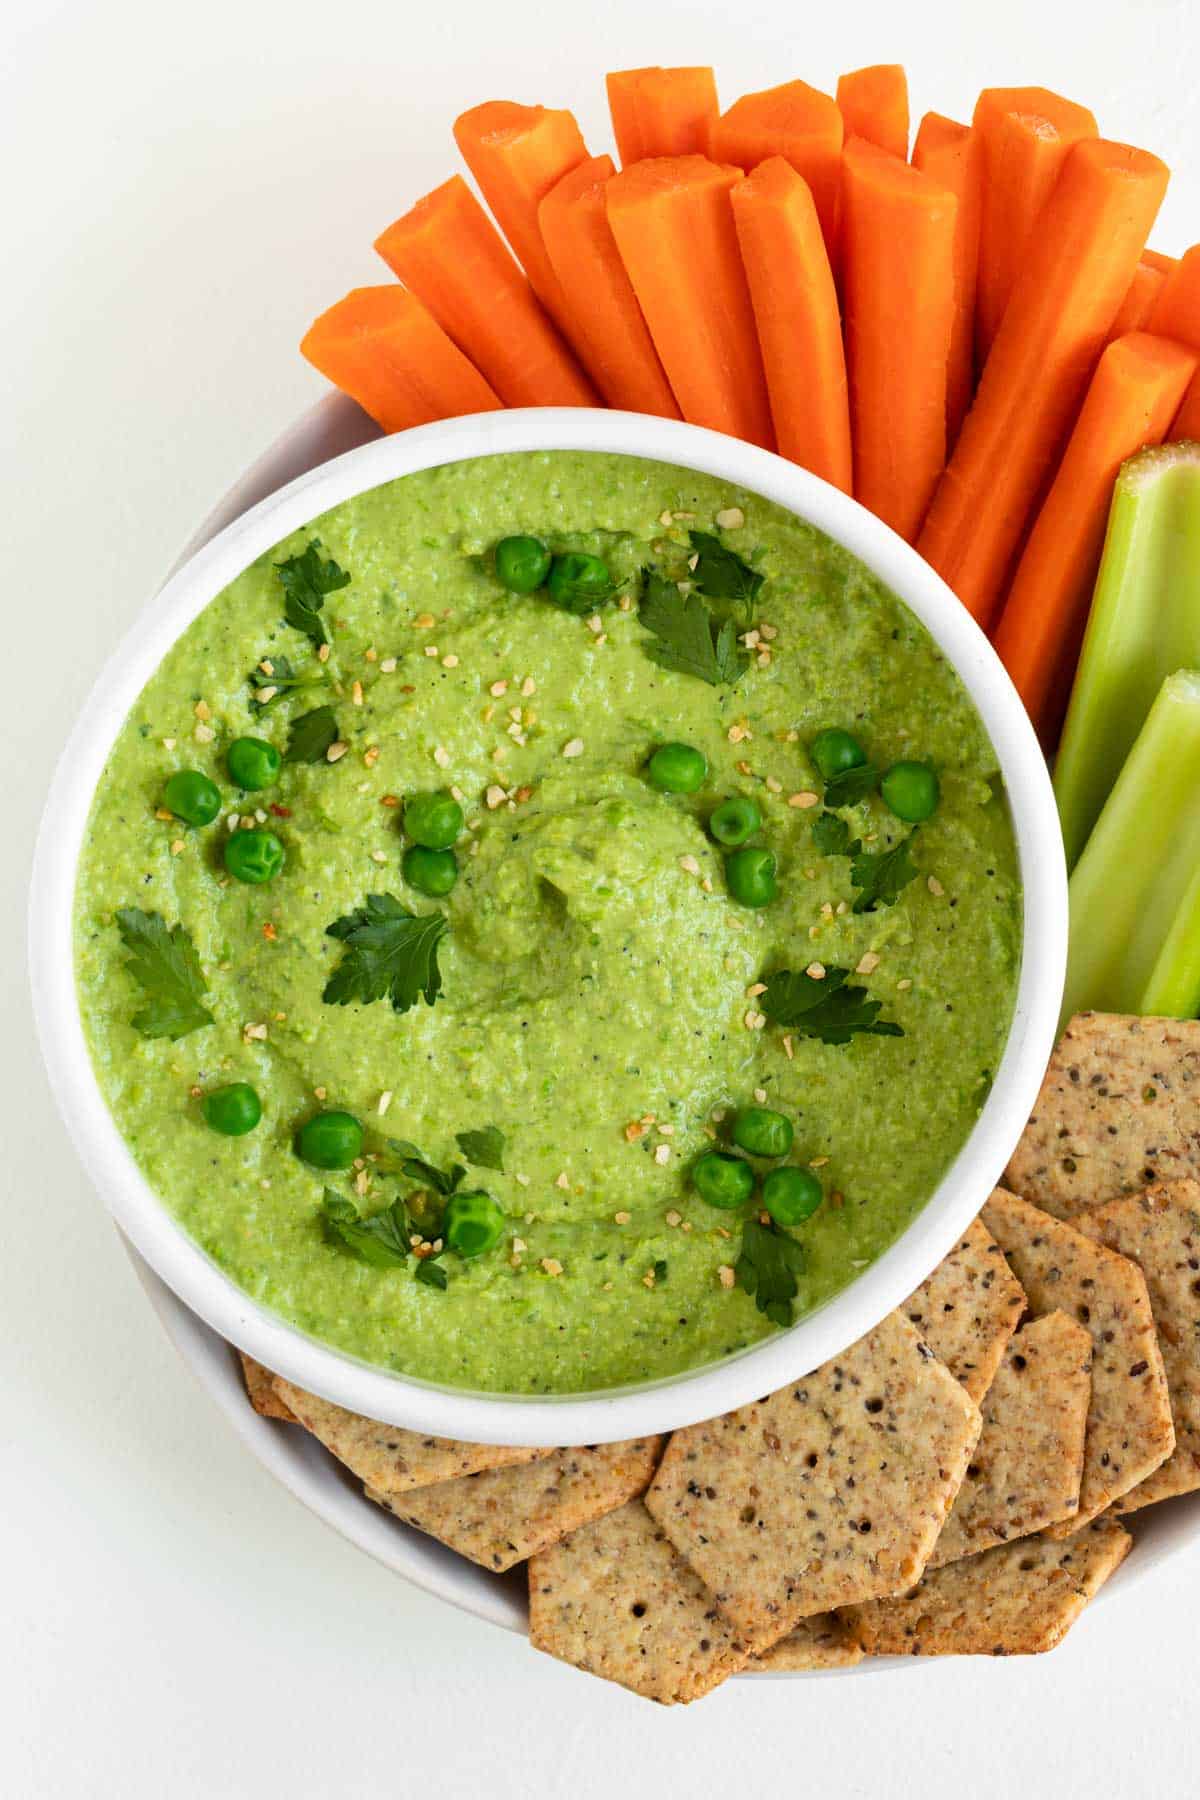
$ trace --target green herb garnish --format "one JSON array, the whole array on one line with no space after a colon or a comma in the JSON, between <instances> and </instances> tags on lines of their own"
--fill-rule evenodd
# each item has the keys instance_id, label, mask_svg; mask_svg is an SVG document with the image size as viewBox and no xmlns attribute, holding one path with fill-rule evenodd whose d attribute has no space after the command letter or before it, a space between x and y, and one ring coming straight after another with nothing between
<instances>
[{"instance_id":1,"label":"green herb garnish","mask_svg":"<svg viewBox=\"0 0 1200 1800\"><path fill-rule=\"evenodd\" d=\"M877 790L880 778L880 771L873 763L866 762L844 770L827 780L824 793L824 803L827 808L848 807L859 803Z\"/></svg>"},{"instance_id":2,"label":"green herb garnish","mask_svg":"<svg viewBox=\"0 0 1200 1800\"><path fill-rule=\"evenodd\" d=\"M668 1262L664 1259L659 1259L654 1262L653 1271L656 1285L666 1282L668 1271Z\"/></svg>"},{"instance_id":3,"label":"green herb garnish","mask_svg":"<svg viewBox=\"0 0 1200 1800\"><path fill-rule=\"evenodd\" d=\"M464 1156L474 1165L504 1172L503 1158L506 1141L504 1133L494 1125L483 1128L455 1133L456 1140Z\"/></svg>"},{"instance_id":4,"label":"green herb garnish","mask_svg":"<svg viewBox=\"0 0 1200 1800\"><path fill-rule=\"evenodd\" d=\"M284 616L287 623L305 634L316 647L329 643L328 633L320 615L327 595L348 586L352 577L333 560L323 560L319 553L319 539L310 541L303 552L274 566L284 590Z\"/></svg>"},{"instance_id":5,"label":"green herb garnish","mask_svg":"<svg viewBox=\"0 0 1200 1800\"><path fill-rule=\"evenodd\" d=\"M899 1025L878 1019L882 1003L869 997L866 988L847 984L849 970L830 966L821 979L810 976L806 971L781 970L770 976L757 1004L770 1020L793 1031L831 1045L843 1045L859 1034L897 1037L905 1035Z\"/></svg>"},{"instance_id":6,"label":"green herb garnish","mask_svg":"<svg viewBox=\"0 0 1200 1800\"><path fill-rule=\"evenodd\" d=\"M740 1286L755 1298L756 1308L775 1324L785 1328L792 1322L792 1304L798 1292L797 1276L803 1272L805 1260L803 1246L785 1234L754 1219L747 1219L744 1224L740 1252L735 1265L735 1274Z\"/></svg>"},{"instance_id":7,"label":"green herb garnish","mask_svg":"<svg viewBox=\"0 0 1200 1800\"><path fill-rule=\"evenodd\" d=\"M859 840L851 840L849 824L836 813L824 811L813 821L812 838L814 849L820 854L832 856L856 855L861 846Z\"/></svg>"},{"instance_id":8,"label":"green herb garnish","mask_svg":"<svg viewBox=\"0 0 1200 1800\"><path fill-rule=\"evenodd\" d=\"M261 661L270 663L272 672L268 674L260 664L250 671L248 681L252 690L250 705L252 712L262 712L287 695L305 688L322 684L326 680L323 672L302 677L286 657L266 656Z\"/></svg>"},{"instance_id":9,"label":"green herb garnish","mask_svg":"<svg viewBox=\"0 0 1200 1800\"><path fill-rule=\"evenodd\" d=\"M693 578L697 588L706 598L731 600L741 605L748 605L755 599L765 580L765 575L727 547L718 536L693 529L689 534L692 549L697 557Z\"/></svg>"},{"instance_id":10,"label":"green herb garnish","mask_svg":"<svg viewBox=\"0 0 1200 1800\"><path fill-rule=\"evenodd\" d=\"M448 1196L455 1192L467 1174L467 1170L462 1164L455 1164L447 1171L440 1170L423 1156L418 1147L406 1140L388 1139L388 1146L400 1159L400 1168L402 1173L423 1186L431 1188L441 1195Z\"/></svg>"},{"instance_id":11,"label":"green herb garnish","mask_svg":"<svg viewBox=\"0 0 1200 1800\"><path fill-rule=\"evenodd\" d=\"M213 1020L213 1015L199 999L208 989L192 939L181 923L168 927L160 914L122 907L115 916L122 941L130 953L125 965L146 994L146 1004L132 1018L133 1027L146 1037L178 1039Z\"/></svg>"},{"instance_id":12,"label":"green herb garnish","mask_svg":"<svg viewBox=\"0 0 1200 1800\"><path fill-rule=\"evenodd\" d=\"M325 705L300 715L291 722L284 760L293 763L316 763L325 759L328 750L338 737L338 727L332 707Z\"/></svg>"},{"instance_id":13,"label":"green herb garnish","mask_svg":"<svg viewBox=\"0 0 1200 1800\"><path fill-rule=\"evenodd\" d=\"M344 1005L357 1001L368 1004L387 996L396 1012L405 1013L421 999L433 1006L441 991L442 980L437 958L437 946L447 930L446 916L438 911L415 916L391 894L367 895L364 905L326 927L326 933L346 946L341 963L328 980L321 996L326 1003Z\"/></svg>"},{"instance_id":14,"label":"green herb garnish","mask_svg":"<svg viewBox=\"0 0 1200 1800\"><path fill-rule=\"evenodd\" d=\"M431 1256L418 1260L413 1279L422 1284L444 1292L447 1288L448 1282L447 1272L444 1267Z\"/></svg>"},{"instance_id":15,"label":"green herb garnish","mask_svg":"<svg viewBox=\"0 0 1200 1800\"><path fill-rule=\"evenodd\" d=\"M748 658L738 649L735 626L729 618L720 623L697 591L681 594L677 584L648 569L644 571L643 589L639 609L639 622L657 640L646 648L649 656L662 667L691 675L714 686L735 683L744 671Z\"/></svg>"},{"instance_id":16,"label":"green herb garnish","mask_svg":"<svg viewBox=\"0 0 1200 1800\"><path fill-rule=\"evenodd\" d=\"M851 866L851 879L854 886L861 890L853 902L853 912L859 914L872 911L895 902L904 888L915 878L918 872L911 859L911 845L916 833L912 832L889 849L878 853L865 852L859 849Z\"/></svg>"},{"instance_id":17,"label":"green herb garnish","mask_svg":"<svg viewBox=\"0 0 1200 1800\"><path fill-rule=\"evenodd\" d=\"M410 1238L411 1228L404 1202L398 1198L386 1208L370 1216L361 1216L354 1204L326 1187L321 1203L320 1218L327 1239L348 1249L362 1261L380 1267L402 1265L411 1254Z\"/></svg>"}]
</instances>

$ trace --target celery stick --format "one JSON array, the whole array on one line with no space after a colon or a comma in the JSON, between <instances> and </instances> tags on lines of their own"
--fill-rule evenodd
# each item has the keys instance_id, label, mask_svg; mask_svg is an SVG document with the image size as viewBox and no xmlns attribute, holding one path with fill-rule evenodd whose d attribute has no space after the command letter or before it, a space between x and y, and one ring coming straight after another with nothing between
<instances>
[{"instance_id":1,"label":"celery stick","mask_svg":"<svg viewBox=\"0 0 1200 1800\"><path fill-rule=\"evenodd\" d=\"M1070 934L1063 1018L1087 1009L1193 1018L1200 1009L1200 671L1179 671L1165 680L1070 878Z\"/></svg>"},{"instance_id":2,"label":"celery stick","mask_svg":"<svg viewBox=\"0 0 1200 1800\"><path fill-rule=\"evenodd\" d=\"M1102 561L1056 766L1055 783L1069 869L1075 864L1165 677L1179 669L1200 668L1200 443L1180 443L1142 451L1124 464L1115 485Z\"/></svg>"}]
</instances>

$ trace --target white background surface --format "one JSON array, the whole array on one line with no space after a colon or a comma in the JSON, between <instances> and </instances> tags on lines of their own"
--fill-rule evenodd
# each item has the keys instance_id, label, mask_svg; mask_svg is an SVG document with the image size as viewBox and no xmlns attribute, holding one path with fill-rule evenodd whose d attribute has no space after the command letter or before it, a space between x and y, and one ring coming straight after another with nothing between
<instances>
[{"instance_id":1,"label":"white background surface","mask_svg":"<svg viewBox=\"0 0 1200 1800\"><path fill-rule=\"evenodd\" d=\"M1 858L0 1069L4 1086L4 1189L0 1211L0 1719L0 1792L8 1799L350 1795L637 1796L671 1792L949 1797L1129 1795L1192 1785L1200 1550L1105 1601L1049 1659L909 1665L899 1671L794 1683L734 1683L694 1708L664 1712L564 1668L405 1587L324 1530L250 1461L171 1352L57 1123L32 1042L21 947L26 870L43 792L62 737L103 656L210 503L320 387L293 348L308 319L350 285L383 277L369 247L379 229L456 166L449 123L462 107L496 95L572 106L595 149L608 147L602 71L649 62L714 61L724 99L796 74L830 87L839 70L890 58L908 62L915 106L966 117L980 85L1041 81L1093 106L1106 133L1155 148L1177 171L1155 241L1176 252L1200 234L1200 142L1194 125L1200 10L1163 0L1011 1L1002 8L869 0L817 8L786 0L608 0L604 3L210 0L198 6L33 2L0 21L0 165L6 170L0 315L3 376L3 642L10 675L0 707L0 757L8 815Z\"/></svg>"}]
</instances>

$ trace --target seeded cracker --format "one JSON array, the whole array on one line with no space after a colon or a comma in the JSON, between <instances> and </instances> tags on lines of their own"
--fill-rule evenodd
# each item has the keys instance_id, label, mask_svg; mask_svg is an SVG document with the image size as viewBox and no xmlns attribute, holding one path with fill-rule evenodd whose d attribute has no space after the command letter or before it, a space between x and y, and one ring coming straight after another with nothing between
<instances>
[{"instance_id":1,"label":"seeded cracker","mask_svg":"<svg viewBox=\"0 0 1200 1800\"><path fill-rule=\"evenodd\" d=\"M761 1651L789 1632L799 1619L856 1601L901 1591L921 1573L957 1491L981 1427L978 1409L905 1318L895 1312L847 1352L790 1386L733 1413L674 1433L645 1504L714 1595L727 1620L753 1651Z\"/></svg>"},{"instance_id":2,"label":"seeded cracker","mask_svg":"<svg viewBox=\"0 0 1200 1800\"><path fill-rule=\"evenodd\" d=\"M1174 1447L1169 1397L1145 1280L1135 1265L1015 1196L997 1188L983 1211L984 1223L1004 1249L1026 1293L1033 1317L1059 1308L1086 1325L1093 1338L1092 1390L1088 1418L1079 1512L1075 1521L1051 1528L1051 1535L1064 1535L1100 1513L1164 1462Z\"/></svg>"},{"instance_id":3,"label":"seeded cracker","mask_svg":"<svg viewBox=\"0 0 1200 1800\"><path fill-rule=\"evenodd\" d=\"M1079 1535L1059 1542L1043 1536L1021 1540L927 1573L908 1596L850 1608L845 1616L867 1655L1032 1655L1054 1648L1127 1553L1133 1540L1117 1521L1105 1517L1086 1526Z\"/></svg>"},{"instance_id":4,"label":"seeded cracker","mask_svg":"<svg viewBox=\"0 0 1200 1800\"><path fill-rule=\"evenodd\" d=\"M955 1247L900 1309L915 1325L931 1349L963 1385L976 1404L981 1404L1024 1309L1025 1296L1002 1251L976 1219Z\"/></svg>"},{"instance_id":5,"label":"seeded cracker","mask_svg":"<svg viewBox=\"0 0 1200 1800\"><path fill-rule=\"evenodd\" d=\"M833 1612L816 1614L800 1621L791 1632L747 1664L747 1672L809 1672L852 1666L862 1660L862 1651L848 1625Z\"/></svg>"},{"instance_id":6,"label":"seeded cracker","mask_svg":"<svg viewBox=\"0 0 1200 1800\"><path fill-rule=\"evenodd\" d=\"M1200 1175L1200 1022L1085 1012L1072 1018L1052 1057L1033 1114L1009 1165L1005 1185L1059 1218L1070 1219L1084 1209L1137 1191L1149 1182Z\"/></svg>"},{"instance_id":7,"label":"seeded cracker","mask_svg":"<svg viewBox=\"0 0 1200 1800\"><path fill-rule=\"evenodd\" d=\"M658 1436L586 1448L558 1450L534 1463L492 1470L414 1490L399 1498L389 1498L368 1488L367 1495L399 1518L488 1569L500 1573L546 1549L574 1531L644 1492L653 1474L665 1440Z\"/></svg>"},{"instance_id":8,"label":"seeded cracker","mask_svg":"<svg viewBox=\"0 0 1200 1800\"><path fill-rule=\"evenodd\" d=\"M287 1422L296 1422L295 1416L274 1388L275 1377L271 1371L244 1352L238 1351L247 1396L253 1409L263 1417L278 1419Z\"/></svg>"},{"instance_id":9,"label":"seeded cracker","mask_svg":"<svg viewBox=\"0 0 1200 1800\"><path fill-rule=\"evenodd\" d=\"M485 1445L419 1434L362 1417L298 1388L276 1376L275 1390L299 1421L369 1488L389 1497L485 1469L529 1462L553 1453L542 1449Z\"/></svg>"},{"instance_id":10,"label":"seeded cracker","mask_svg":"<svg viewBox=\"0 0 1200 1800\"><path fill-rule=\"evenodd\" d=\"M1134 1197L1113 1202L1075 1221L1078 1229L1137 1263L1146 1279L1165 1370L1176 1437L1174 1453L1118 1502L1118 1511L1126 1512L1200 1487L1200 1184L1191 1179L1161 1184Z\"/></svg>"},{"instance_id":11,"label":"seeded cracker","mask_svg":"<svg viewBox=\"0 0 1200 1800\"><path fill-rule=\"evenodd\" d=\"M743 1667L747 1654L717 1610L710 1595L638 1499L573 1533L529 1562L530 1640L533 1646L584 1671L618 1683L647 1698L667 1704L694 1700Z\"/></svg>"},{"instance_id":12,"label":"seeded cracker","mask_svg":"<svg viewBox=\"0 0 1200 1800\"><path fill-rule=\"evenodd\" d=\"M983 1428L965 1478L928 1566L937 1567L1072 1518L1077 1513L1091 1388L1092 1339L1086 1328L1061 1312L1051 1312L1015 1335L982 1404Z\"/></svg>"}]
</instances>

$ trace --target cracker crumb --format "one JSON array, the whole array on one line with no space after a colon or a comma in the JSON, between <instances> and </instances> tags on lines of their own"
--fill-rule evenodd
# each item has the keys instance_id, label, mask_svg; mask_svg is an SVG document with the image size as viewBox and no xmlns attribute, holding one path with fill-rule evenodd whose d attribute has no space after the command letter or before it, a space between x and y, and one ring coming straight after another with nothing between
<instances>
[{"instance_id":1,"label":"cracker crumb","mask_svg":"<svg viewBox=\"0 0 1200 1800\"><path fill-rule=\"evenodd\" d=\"M211 710L205 700L201 699L196 702L194 709L194 715L198 720L207 721L212 717Z\"/></svg>"},{"instance_id":2,"label":"cracker crumb","mask_svg":"<svg viewBox=\"0 0 1200 1800\"><path fill-rule=\"evenodd\" d=\"M585 744L581 738L573 738L564 745L561 753L564 758L574 758L583 754Z\"/></svg>"},{"instance_id":3,"label":"cracker crumb","mask_svg":"<svg viewBox=\"0 0 1200 1800\"><path fill-rule=\"evenodd\" d=\"M324 1085L314 1087L313 1092L314 1098L320 1101L324 1101L327 1097L327 1089Z\"/></svg>"},{"instance_id":4,"label":"cracker crumb","mask_svg":"<svg viewBox=\"0 0 1200 1800\"><path fill-rule=\"evenodd\" d=\"M810 1160L809 1168L818 1169L825 1167L830 1160L828 1156L819 1156Z\"/></svg>"},{"instance_id":5,"label":"cracker crumb","mask_svg":"<svg viewBox=\"0 0 1200 1800\"><path fill-rule=\"evenodd\" d=\"M364 753L363 758L364 766L369 769L373 768L379 760L380 753L380 749L378 745L373 745L368 747Z\"/></svg>"},{"instance_id":6,"label":"cracker crumb","mask_svg":"<svg viewBox=\"0 0 1200 1800\"><path fill-rule=\"evenodd\" d=\"M169 751L173 751L176 747L177 740L173 737L163 737L162 742L163 748Z\"/></svg>"},{"instance_id":7,"label":"cracker crumb","mask_svg":"<svg viewBox=\"0 0 1200 1800\"><path fill-rule=\"evenodd\" d=\"M516 1182L523 1187L528 1187L531 1179L527 1173L518 1173L515 1177Z\"/></svg>"},{"instance_id":8,"label":"cracker crumb","mask_svg":"<svg viewBox=\"0 0 1200 1800\"><path fill-rule=\"evenodd\" d=\"M378 654L373 645L364 652L364 660L370 663L375 663L378 659Z\"/></svg>"},{"instance_id":9,"label":"cracker crumb","mask_svg":"<svg viewBox=\"0 0 1200 1800\"><path fill-rule=\"evenodd\" d=\"M351 693L352 703L357 706L362 706L364 702L364 693L361 681L355 680L352 685Z\"/></svg>"},{"instance_id":10,"label":"cracker crumb","mask_svg":"<svg viewBox=\"0 0 1200 1800\"><path fill-rule=\"evenodd\" d=\"M565 1191L569 1189L569 1179L565 1171L561 1171L555 1179L554 1185L559 1189Z\"/></svg>"},{"instance_id":11,"label":"cracker crumb","mask_svg":"<svg viewBox=\"0 0 1200 1800\"><path fill-rule=\"evenodd\" d=\"M243 1029L243 1039L249 1041L265 1041L268 1036L268 1028L266 1023L259 1022L246 1024Z\"/></svg>"},{"instance_id":12,"label":"cracker crumb","mask_svg":"<svg viewBox=\"0 0 1200 1800\"><path fill-rule=\"evenodd\" d=\"M330 656L330 645L327 643L322 643L317 650L317 658L322 663L327 663Z\"/></svg>"},{"instance_id":13,"label":"cracker crumb","mask_svg":"<svg viewBox=\"0 0 1200 1800\"><path fill-rule=\"evenodd\" d=\"M741 529L745 524L745 515L743 510L739 507L734 506L721 509L715 514L715 522L720 529L727 530L734 530Z\"/></svg>"},{"instance_id":14,"label":"cracker crumb","mask_svg":"<svg viewBox=\"0 0 1200 1800\"><path fill-rule=\"evenodd\" d=\"M433 759L436 765L441 768L447 768L450 763L450 757L448 751L440 745L435 747L432 753Z\"/></svg>"},{"instance_id":15,"label":"cracker crumb","mask_svg":"<svg viewBox=\"0 0 1200 1800\"><path fill-rule=\"evenodd\" d=\"M504 804L507 798L506 789L496 784L488 785L485 794L485 804L489 810L496 810Z\"/></svg>"},{"instance_id":16,"label":"cracker crumb","mask_svg":"<svg viewBox=\"0 0 1200 1800\"><path fill-rule=\"evenodd\" d=\"M385 1115L390 1107L393 1097L393 1092L390 1090L385 1090L380 1095L377 1104L377 1112L379 1116Z\"/></svg>"},{"instance_id":17,"label":"cracker crumb","mask_svg":"<svg viewBox=\"0 0 1200 1800\"><path fill-rule=\"evenodd\" d=\"M615 1225L622 1226L629 1224L631 1221L631 1214L627 1211L618 1211L613 1216Z\"/></svg>"},{"instance_id":18,"label":"cracker crumb","mask_svg":"<svg viewBox=\"0 0 1200 1800\"><path fill-rule=\"evenodd\" d=\"M431 644L424 647L424 653L429 658L436 659L440 653L438 646Z\"/></svg>"},{"instance_id":19,"label":"cracker crumb","mask_svg":"<svg viewBox=\"0 0 1200 1800\"><path fill-rule=\"evenodd\" d=\"M435 624L434 614L427 612L422 612L415 617L413 621L414 628L421 631L432 629Z\"/></svg>"},{"instance_id":20,"label":"cracker crumb","mask_svg":"<svg viewBox=\"0 0 1200 1800\"><path fill-rule=\"evenodd\" d=\"M756 1087L753 1091L753 1097L758 1104L765 1104L767 1097L767 1093L765 1089L761 1087Z\"/></svg>"},{"instance_id":21,"label":"cracker crumb","mask_svg":"<svg viewBox=\"0 0 1200 1800\"><path fill-rule=\"evenodd\" d=\"M657 1166L664 1166L670 1161L671 1148L669 1144L661 1143L653 1151L653 1159Z\"/></svg>"},{"instance_id":22,"label":"cracker crumb","mask_svg":"<svg viewBox=\"0 0 1200 1800\"><path fill-rule=\"evenodd\" d=\"M330 763L336 763L347 753L349 746L345 741L337 740L329 746L326 752L326 760Z\"/></svg>"},{"instance_id":23,"label":"cracker crumb","mask_svg":"<svg viewBox=\"0 0 1200 1800\"><path fill-rule=\"evenodd\" d=\"M527 676L522 682L520 691L523 697L528 698L534 695L537 690L535 681L531 676Z\"/></svg>"},{"instance_id":24,"label":"cracker crumb","mask_svg":"<svg viewBox=\"0 0 1200 1800\"><path fill-rule=\"evenodd\" d=\"M928 891L935 897L942 897L945 891L943 886L936 876L930 875L927 882Z\"/></svg>"},{"instance_id":25,"label":"cracker crumb","mask_svg":"<svg viewBox=\"0 0 1200 1800\"><path fill-rule=\"evenodd\" d=\"M718 1267L717 1273L720 1284L724 1289L733 1289L736 1280L734 1268L726 1263Z\"/></svg>"},{"instance_id":26,"label":"cracker crumb","mask_svg":"<svg viewBox=\"0 0 1200 1800\"><path fill-rule=\"evenodd\" d=\"M527 1244L525 1240L519 1237L514 1237L511 1242L511 1249L515 1255L519 1255L523 1253L527 1250Z\"/></svg>"},{"instance_id":27,"label":"cracker crumb","mask_svg":"<svg viewBox=\"0 0 1200 1800\"><path fill-rule=\"evenodd\" d=\"M563 1272L563 1265L555 1258L546 1257L542 1259L540 1266L547 1275L551 1277L561 1276Z\"/></svg>"},{"instance_id":28,"label":"cracker crumb","mask_svg":"<svg viewBox=\"0 0 1200 1800\"><path fill-rule=\"evenodd\" d=\"M654 1270L646 1270L641 1279L644 1286L649 1289L653 1289L656 1285L656 1278Z\"/></svg>"},{"instance_id":29,"label":"cracker crumb","mask_svg":"<svg viewBox=\"0 0 1200 1800\"><path fill-rule=\"evenodd\" d=\"M155 811L154 815L157 820L164 822L170 822L175 816L169 809L162 807L157 807Z\"/></svg>"},{"instance_id":30,"label":"cracker crumb","mask_svg":"<svg viewBox=\"0 0 1200 1800\"><path fill-rule=\"evenodd\" d=\"M686 873L693 876L700 876L700 866L695 856L687 853L679 858L679 867Z\"/></svg>"},{"instance_id":31,"label":"cracker crumb","mask_svg":"<svg viewBox=\"0 0 1200 1800\"><path fill-rule=\"evenodd\" d=\"M453 653L449 653L442 658L442 666L447 669L451 670L458 667L460 660L457 654Z\"/></svg>"},{"instance_id":32,"label":"cracker crumb","mask_svg":"<svg viewBox=\"0 0 1200 1800\"><path fill-rule=\"evenodd\" d=\"M381 865L387 862L387 858L386 853L380 849L376 849L370 853L371 859L377 864Z\"/></svg>"},{"instance_id":33,"label":"cracker crumb","mask_svg":"<svg viewBox=\"0 0 1200 1800\"><path fill-rule=\"evenodd\" d=\"M507 693L508 687L508 681L505 679L499 679L490 684L489 691L492 697L497 698L503 697Z\"/></svg>"},{"instance_id":34,"label":"cracker crumb","mask_svg":"<svg viewBox=\"0 0 1200 1800\"><path fill-rule=\"evenodd\" d=\"M589 630L595 635L601 634L603 627L603 621L598 613L588 617L586 621Z\"/></svg>"},{"instance_id":35,"label":"cracker crumb","mask_svg":"<svg viewBox=\"0 0 1200 1800\"><path fill-rule=\"evenodd\" d=\"M872 951L867 951L860 959L856 966L856 973L869 976L879 965L881 959L879 955Z\"/></svg>"},{"instance_id":36,"label":"cracker crumb","mask_svg":"<svg viewBox=\"0 0 1200 1800\"><path fill-rule=\"evenodd\" d=\"M773 794L778 794L782 792L783 783L773 776L766 776L764 784L769 792Z\"/></svg>"},{"instance_id":37,"label":"cracker crumb","mask_svg":"<svg viewBox=\"0 0 1200 1800\"><path fill-rule=\"evenodd\" d=\"M794 1048L792 1036L789 1034L785 1034L782 1039L783 1047L788 1060L794 1059Z\"/></svg>"},{"instance_id":38,"label":"cracker crumb","mask_svg":"<svg viewBox=\"0 0 1200 1800\"><path fill-rule=\"evenodd\" d=\"M808 790L802 790L789 795L787 803L789 807L804 810L810 809L819 803L819 797L815 792Z\"/></svg>"},{"instance_id":39,"label":"cracker crumb","mask_svg":"<svg viewBox=\"0 0 1200 1800\"><path fill-rule=\"evenodd\" d=\"M744 1016L744 1024L747 1030L760 1030L764 1028L766 1023L766 1015L751 1008Z\"/></svg>"},{"instance_id":40,"label":"cracker crumb","mask_svg":"<svg viewBox=\"0 0 1200 1800\"><path fill-rule=\"evenodd\" d=\"M815 960L807 966L805 973L812 979L817 981L824 980L826 973L826 967L819 961Z\"/></svg>"},{"instance_id":41,"label":"cracker crumb","mask_svg":"<svg viewBox=\"0 0 1200 1800\"><path fill-rule=\"evenodd\" d=\"M911 978L904 978L897 982L897 991L906 992L912 988L913 984Z\"/></svg>"},{"instance_id":42,"label":"cracker crumb","mask_svg":"<svg viewBox=\"0 0 1200 1800\"><path fill-rule=\"evenodd\" d=\"M203 722L198 722L194 729L194 737L196 741L203 743L211 743L215 737L215 732L211 726Z\"/></svg>"},{"instance_id":43,"label":"cracker crumb","mask_svg":"<svg viewBox=\"0 0 1200 1800\"><path fill-rule=\"evenodd\" d=\"M673 1209L666 1213L665 1217L665 1221L668 1227L674 1228L679 1226L682 1222L682 1215L677 1211Z\"/></svg>"},{"instance_id":44,"label":"cracker crumb","mask_svg":"<svg viewBox=\"0 0 1200 1800\"><path fill-rule=\"evenodd\" d=\"M184 848L184 840L180 839L175 839L170 845L170 852L173 856L177 856L181 854Z\"/></svg>"},{"instance_id":45,"label":"cracker crumb","mask_svg":"<svg viewBox=\"0 0 1200 1800\"><path fill-rule=\"evenodd\" d=\"M766 991L766 983L757 981L749 986L746 991L747 998L754 999Z\"/></svg>"}]
</instances>

